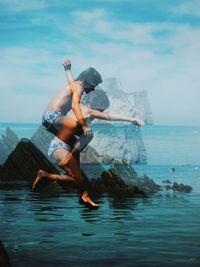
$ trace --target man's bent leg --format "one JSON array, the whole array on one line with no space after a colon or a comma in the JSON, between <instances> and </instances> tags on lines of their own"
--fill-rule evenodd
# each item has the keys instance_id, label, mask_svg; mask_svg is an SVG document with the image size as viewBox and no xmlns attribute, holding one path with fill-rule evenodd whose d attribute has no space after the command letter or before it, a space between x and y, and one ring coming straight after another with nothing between
<instances>
[{"instance_id":1,"label":"man's bent leg","mask_svg":"<svg viewBox=\"0 0 200 267\"><path fill-rule=\"evenodd\" d=\"M53 181L62 182L69 182L76 186L78 189L79 187L79 185L74 177L67 175L52 174L42 170L39 170L37 174L37 176L33 184L32 189L34 191L35 191L38 185L41 181L41 180L45 178L46 179Z\"/></svg>"},{"instance_id":2,"label":"man's bent leg","mask_svg":"<svg viewBox=\"0 0 200 267\"><path fill-rule=\"evenodd\" d=\"M97 208L100 206L93 202L89 196L89 192L91 185L89 181L82 173L78 163L77 162L73 154L67 151L65 153L63 152L59 153L59 150L58 150L54 152L54 159L55 157L57 161L63 157L65 154L65 158L58 163L59 167L61 167L61 168L69 173L69 168L73 175L73 176L79 186L80 192L80 203L85 204L83 205L89 206L93 208ZM65 160L67 156L68 158L67 163L65 163Z\"/></svg>"},{"instance_id":3,"label":"man's bent leg","mask_svg":"<svg viewBox=\"0 0 200 267\"><path fill-rule=\"evenodd\" d=\"M92 138L93 137L88 137L83 134L83 136L82 134L78 140L77 140L72 149L63 159L59 164L59 166L65 165L68 164L68 163L72 157L77 158L75 159L79 158L80 152L91 142ZM79 163L80 162L76 161L78 164L79 166Z\"/></svg>"}]
</instances>

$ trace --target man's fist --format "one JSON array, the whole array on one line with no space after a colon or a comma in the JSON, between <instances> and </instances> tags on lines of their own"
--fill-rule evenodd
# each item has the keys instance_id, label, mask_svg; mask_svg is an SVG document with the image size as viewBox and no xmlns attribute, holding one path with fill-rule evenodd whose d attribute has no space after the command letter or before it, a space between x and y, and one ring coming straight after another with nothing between
<instances>
[{"instance_id":1,"label":"man's fist","mask_svg":"<svg viewBox=\"0 0 200 267\"><path fill-rule=\"evenodd\" d=\"M92 130L88 127L87 126L84 130L84 135L89 138L93 138L93 134Z\"/></svg>"},{"instance_id":2,"label":"man's fist","mask_svg":"<svg viewBox=\"0 0 200 267\"><path fill-rule=\"evenodd\" d=\"M63 62L63 64L65 71L70 70L71 70L71 60L67 58L65 58Z\"/></svg>"},{"instance_id":3,"label":"man's fist","mask_svg":"<svg viewBox=\"0 0 200 267\"><path fill-rule=\"evenodd\" d=\"M144 124L144 121L141 120L136 118L133 118L132 121L133 124L140 126L144 126L145 122Z\"/></svg>"}]
</instances>

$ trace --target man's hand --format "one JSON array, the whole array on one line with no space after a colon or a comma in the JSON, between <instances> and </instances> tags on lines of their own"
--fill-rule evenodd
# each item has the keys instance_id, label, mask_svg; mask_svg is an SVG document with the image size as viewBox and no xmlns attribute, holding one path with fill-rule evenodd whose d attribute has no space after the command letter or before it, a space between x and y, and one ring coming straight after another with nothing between
<instances>
[{"instance_id":1,"label":"man's hand","mask_svg":"<svg viewBox=\"0 0 200 267\"><path fill-rule=\"evenodd\" d=\"M145 122L144 124L144 121L141 120L136 118L133 118L132 121L133 124L140 126L144 126Z\"/></svg>"},{"instance_id":2,"label":"man's hand","mask_svg":"<svg viewBox=\"0 0 200 267\"><path fill-rule=\"evenodd\" d=\"M65 58L63 62L63 64L65 71L71 70L71 60L69 58Z\"/></svg>"},{"instance_id":3,"label":"man's hand","mask_svg":"<svg viewBox=\"0 0 200 267\"><path fill-rule=\"evenodd\" d=\"M88 127L87 126L84 130L84 135L89 138L92 138L93 137L93 133L91 129Z\"/></svg>"}]
</instances>

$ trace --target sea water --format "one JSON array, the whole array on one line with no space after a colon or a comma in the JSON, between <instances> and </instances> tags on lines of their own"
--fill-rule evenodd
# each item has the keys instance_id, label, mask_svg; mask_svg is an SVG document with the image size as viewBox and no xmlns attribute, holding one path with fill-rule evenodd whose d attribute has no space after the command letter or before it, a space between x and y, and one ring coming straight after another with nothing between
<instances>
[{"instance_id":1,"label":"sea water","mask_svg":"<svg viewBox=\"0 0 200 267\"><path fill-rule=\"evenodd\" d=\"M78 204L78 198L76 194L66 194L61 191L51 191L40 193L32 193L26 183L18 182L14 184L5 183L0 185L0 238L5 245L11 259L12 267L32 267L97 266L188 266L200 266L200 136L200 127L172 126L146 126L141 129L144 143L147 149L148 165L133 165L139 174L147 174L160 184L167 179L191 185L194 190L190 193L175 193L167 191L161 192L147 198L113 198L105 195L95 198L101 207L95 211L89 210ZM20 137L25 137L29 138L39 125L35 124L0 124L0 135L5 131L5 127L9 126Z\"/></svg>"}]
</instances>

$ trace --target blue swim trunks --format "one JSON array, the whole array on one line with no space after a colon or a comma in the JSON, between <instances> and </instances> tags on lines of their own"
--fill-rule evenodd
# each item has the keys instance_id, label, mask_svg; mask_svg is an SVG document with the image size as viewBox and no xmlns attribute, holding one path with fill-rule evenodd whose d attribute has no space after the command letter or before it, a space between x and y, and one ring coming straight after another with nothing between
<instances>
[{"instance_id":1,"label":"blue swim trunks","mask_svg":"<svg viewBox=\"0 0 200 267\"><path fill-rule=\"evenodd\" d=\"M48 152L48 156L51 157L54 152L59 149L64 149L68 151L71 151L71 147L67 144L57 138L56 139L54 138L51 142L49 146Z\"/></svg>"},{"instance_id":2,"label":"blue swim trunks","mask_svg":"<svg viewBox=\"0 0 200 267\"><path fill-rule=\"evenodd\" d=\"M63 116L64 116L62 112L58 112L54 111L56 112L45 112L47 113L43 114L42 121L43 126L49 131L56 135L58 130L58 126L57 128L55 124L54 126L54 122L58 117Z\"/></svg>"}]
</instances>

